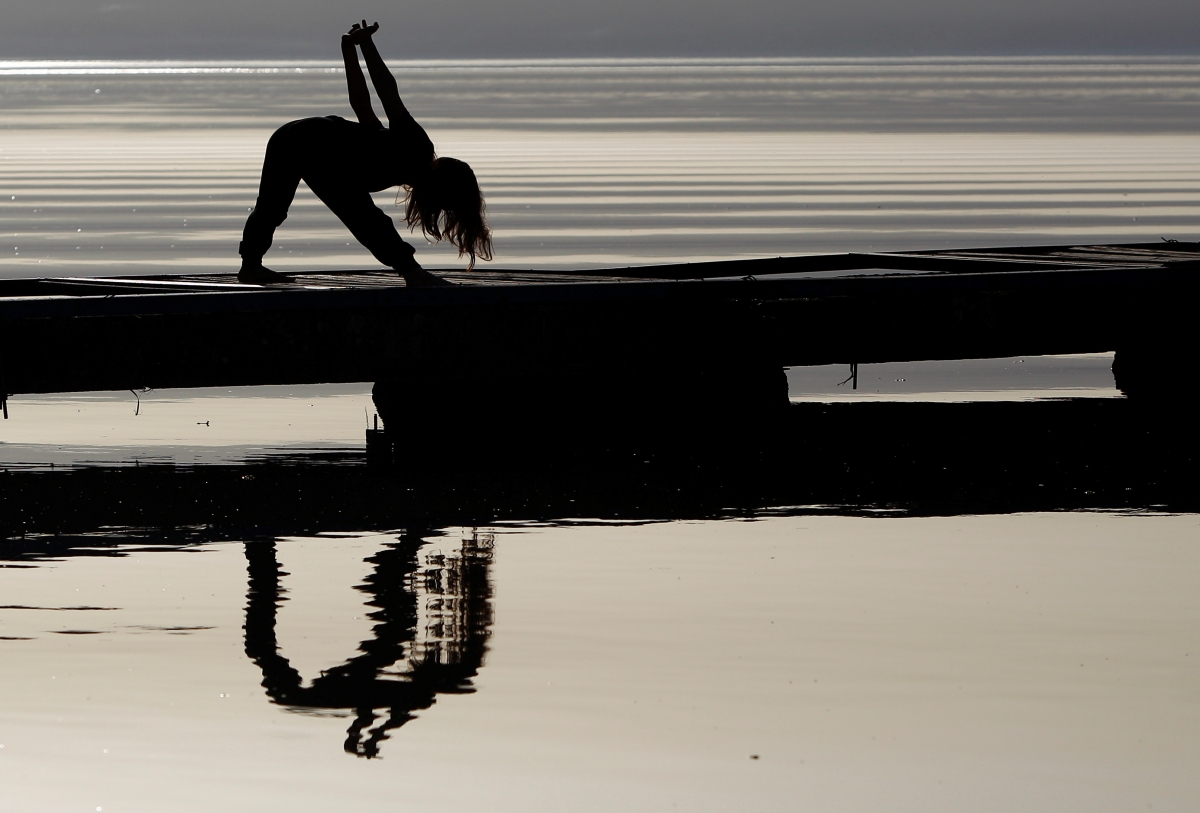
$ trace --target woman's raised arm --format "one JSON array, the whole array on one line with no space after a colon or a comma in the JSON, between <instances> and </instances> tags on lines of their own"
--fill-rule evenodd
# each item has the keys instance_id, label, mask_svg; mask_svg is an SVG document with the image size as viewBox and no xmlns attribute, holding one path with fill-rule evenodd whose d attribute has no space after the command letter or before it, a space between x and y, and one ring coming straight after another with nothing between
<instances>
[{"instance_id":1,"label":"woman's raised arm","mask_svg":"<svg viewBox=\"0 0 1200 813\"><path fill-rule=\"evenodd\" d=\"M368 27L364 19L360 25L351 30L361 48L376 92L392 127L403 123L411 117L401 100L395 79L387 68L371 38L374 31L378 29L378 22Z\"/></svg>"},{"instance_id":2,"label":"woman's raised arm","mask_svg":"<svg viewBox=\"0 0 1200 813\"><path fill-rule=\"evenodd\" d=\"M358 58L355 42L354 29L349 33L342 36L341 45L345 66L350 104L359 122L368 126L382 127L382 123L373 111L369 91Z\"/></svg>"}]
</instances>

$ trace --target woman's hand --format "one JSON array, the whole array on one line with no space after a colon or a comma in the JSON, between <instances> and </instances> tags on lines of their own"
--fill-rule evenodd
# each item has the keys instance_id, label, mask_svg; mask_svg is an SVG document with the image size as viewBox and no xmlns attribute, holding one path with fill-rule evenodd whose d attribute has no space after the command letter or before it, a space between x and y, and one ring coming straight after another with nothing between
<instances>
[{"instance_id":1,"label":"woman's hand","mask_svg":"<svg viewBox=\"0 0 1200 813\"><path fill-rule=\"evenodd\" d=\"M354 24L344 38L348 37L353 44L358 45L367 40L378 30L379 26L378 21L368 26L366 19L362 19L361 24Z\"/></svg>"}]
</instances>

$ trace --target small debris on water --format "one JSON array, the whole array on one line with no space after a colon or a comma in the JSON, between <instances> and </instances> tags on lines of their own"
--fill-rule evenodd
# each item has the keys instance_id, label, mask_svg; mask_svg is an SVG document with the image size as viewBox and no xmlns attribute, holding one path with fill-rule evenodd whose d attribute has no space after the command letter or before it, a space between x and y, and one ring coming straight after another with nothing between
<instances>
[{"instance_id":1,"label":"small debris on water","mask_svg":"<svg viewBox=\"0 0 1200 813\"><path fill-rule=\"evenodd\" d=\"M752 760L757 760L759 759L759 755L757 754L752 754L748 757Z\"/></svg>"}]
</instances>

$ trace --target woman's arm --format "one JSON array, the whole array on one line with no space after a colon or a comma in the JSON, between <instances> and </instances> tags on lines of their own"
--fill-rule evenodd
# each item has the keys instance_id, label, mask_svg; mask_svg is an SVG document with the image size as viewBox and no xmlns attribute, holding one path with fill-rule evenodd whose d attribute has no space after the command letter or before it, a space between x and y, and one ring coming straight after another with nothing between
<instances>
[{"instance_id":1,"label":"woman's arm","mask_svg":"<svg viewBox=\"0 0 1200 813\"><path fill-rule=\"evenodd\" d=\"M374 31L378 29L378 22L368 27L364 19L361 27L356 25L353 31L362 50L374 87L392 127L411 119L410 115L401 100L395 79L387 68L371 38Z\"/></svg>"},{"instance_id":2,"label":"woman's arm","mask_svg":"<svg viewBox=\"0 0 1200 813\"><path fill-rule=\"evenodd\" d=\"M342 36L341 45L348 85L349 101L354 112L360 123L374 127L382 127L382 123L373 111L369 91L359 62L353 34L347 34Z\"/></svg>"}]
</instances>

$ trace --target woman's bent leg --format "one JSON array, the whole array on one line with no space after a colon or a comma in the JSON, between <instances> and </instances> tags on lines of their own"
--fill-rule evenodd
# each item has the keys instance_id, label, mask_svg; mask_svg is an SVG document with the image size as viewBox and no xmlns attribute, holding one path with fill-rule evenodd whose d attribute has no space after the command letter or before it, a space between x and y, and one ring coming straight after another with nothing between
<instances>
[{"instance_id":1,"label":"woman's bent leg","mask_svg":"<svg viewBox=\"0 0 1200 813\"><path fill-rule=\"evenodd\" d=\"M243 268L261 266L261 260L271 245L274 231L285 220L301 178L299 155L301 133L296 132L295 121L278 129L269 140L264 160L258 197L245 225L239 251L243 259Z\"/></svg>"}]
</instances>

